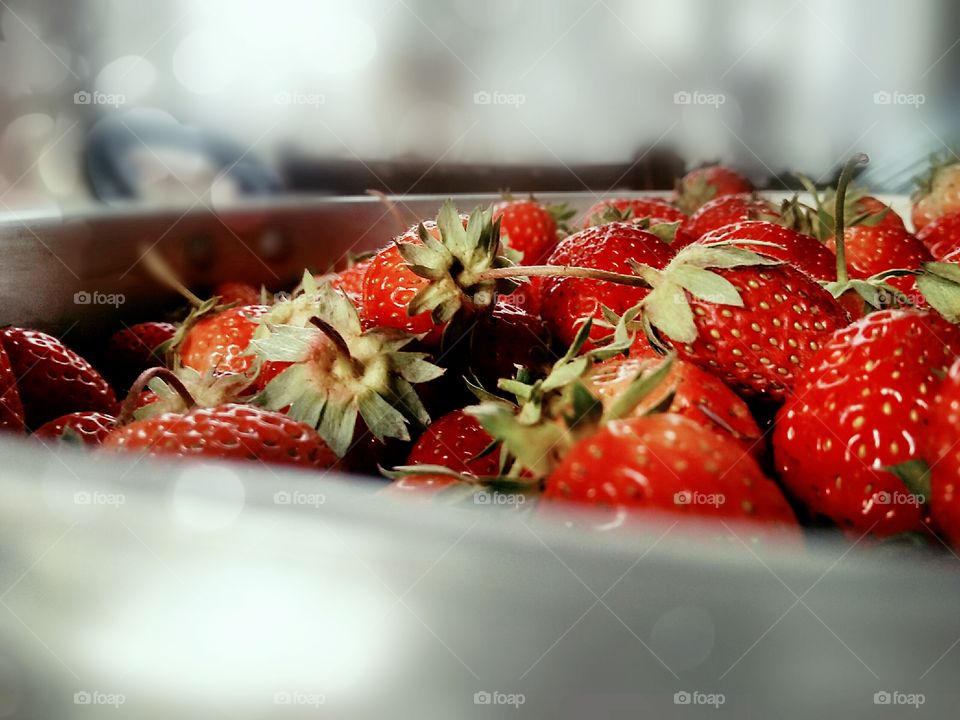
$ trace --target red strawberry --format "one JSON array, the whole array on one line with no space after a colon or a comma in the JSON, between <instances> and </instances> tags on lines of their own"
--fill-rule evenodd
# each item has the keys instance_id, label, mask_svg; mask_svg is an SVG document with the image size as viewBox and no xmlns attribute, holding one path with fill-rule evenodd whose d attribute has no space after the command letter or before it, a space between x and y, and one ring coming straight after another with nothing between
<instances>
[{"instance_id":1,"label":"red strawberry","mask_svg":"<svg viewBox=\"0 0 960 720\"><path fill-rule=\"evenodd\" d=\"M9 358L0 340L0 431L6 431L23 432L25 428L24 421L24 411L17 387L17 379L10 364Z\"/></svg>"},{"instance_id":2,"label":"red strawberry","mask_svg":"<svg viewBox=\"0 0 960 720\"><path fill-rule=\"evenodd\" d=\"M428 312L411 315L408 306L417 293L427 287L428 281L412 272L396 246L391 246L379 252L374 256L364 278L361 313L368 325L399 329L413 334L432 333L428 338L431 343L437 343L443 326L438 326ZM397 239L396 243L417 243L412 234L414 230L409 232ZM433 230L432 224L423 223L429 232Z\"/></svg>"},{"instance_id":3,"label":"red strawberry","mask_svg":"<svg viewBox=\"0 0 960 720\"><path fill-rule=\"evenodd\" d=\"M923 262L934 260L931 254L915 236L905 230L894 227L855 225L844 230L847 269L851 278L868 278L889 269L918 269ZM887 282L908 295L916 302L922 302L916 290L915 278L911 276L891 278ZM832 251L836 251L835 238L831 237L824 243Z\"/></svg>"},{"instance_id":4,"label":"red strawberry","mask_svg":"<svg viewBox=\"0 0 960 720\"><path fill-rule=\"evenodd\" d=\"M535 370L551 364L553 359L547 331L543 321L537 316L501 300L495 305L492 313L481 316L469 337L469 347L463 347L469 356L468 365L484 387L496 388L498 378L512 378L516 373L516 366Z\"/></svg>"},{"instance_id":5,"label":"red strawberry","mask_svg":"<svg viewBox=\"0 0 960 720\"><path fill-rule=\"evenodd\" d=\"M798 377L791 397L777 416L773 441L777 469L788 490L815 512L830 518L847 532L858 535L869 531L879 536L921 530L923 509L899 478L884 468L918 458L931 400L938 384L937 372L947 370L960 350L960 330L935 314L910 309L877 311L834 333L804 367Z\"/></svg>"},{"instance_id":6,"label":"red strawberry","mask_svg":"<svg viewBox=\"0 0 960 720\"><path fill-rule=\"evenodd\" d=\"M512 306L524 311L530 315L537 316L541 314L540 286L542 281L542 277L529 277L530 283L522 283L514 290L510 294L499 296L498 302Z\"/></svg>"},{"instance_id":7,"label":"red strawberry","mask_svg":"<svg viewBox=\"0 0 960 720\"><path fill-rule=\"evenodd\" d=\"M960 360L953 364L947 377L941 384L928 414L929 431L923 439L924 456L930 468L930 505L934 522L952 546L960 548L960 444L957 439L960 435Z\"/></svg>"},{"instance_id":8,"label":"red strawberry","mask_svg":"<svg viewBox=\"0 0 960 720\"><path fill-rule=\"evenodd\" d=\"M461 410L455 410L435 420L412 447L407 457L406 465L438 465L456 472L476 477L500 475L498 453L492 452L477 458L493 441L492 437L483 429L477 419ZM438 474L415 474L403 476L393 482L390 487L391 491L421 491L441 488L456 482L456 478Z\"/></svg>"},{"instance_id":9,"label":"red strawberry","mask_svg":"<svg viewBox=\"0 0 960 720\"><path fill-rule=\"evenodd\" d=\"M512 200L499 203L493 207L493 220L499 219L501 238L506 246L523 254L522 264L531 265L540 264L552 251L558 240L558 231L556 219L549 209L532 199L526 200Z\"/></svg>"},{"instance_id":10,"label":"red strawberry","mask_svg":"<svg viewBox=\"0 0 960 720\"><path fill-rule=\"evenodd\" d=\"M701 244L710 244L719 242L738 241L736 245L774 259L789 263L809 276L819 280L831 280L835 278L836 268L836 259L834 254L813 237L770 222L759 220L748 220L711 231L697 241ZM753 245L748 241L757 241L773 243L780 247L770 247Z\"/></svg>"},{"instance_id":11,"label":"red strawberry","mask_svg":"<svg viewBox=\"0 0 960 720\"><path fill-rule=\"evenodd\" d=\"M543 497L544 503L575 503L597 507L611 513L612 520L605 528L618 527L630 521L649 517L648 511L658 511L682 517L694 516L758 523L749 530L762 535L774 535L786 540L798 540L800 532L790 507L775 483L765 477L754 461L737 442L707 430L688 418L669 413L614 421L575 444L548 478Z\"/></svg>"},{"instance_id":12,"label":"red strawberry","mask_svg":"<svg viewBox=\"0 0 960 720\"><path fill-rule=\"evenodd\" d=\"M768 220L775 219L779 213L777 208L770 202L750 194L738 194L734 195L724 195L703 205L682 224L681 229L696 240L709 232L725 226L749 220Z\"/></svg>"},{"instance_id":13,"label":"red strawberry","mask_svg":"<svg viewBox=\"0 0 960 720\"><path fill-rule=\"evenodd\" d=\"M650 412L661 404L672 389L675 393L667 412L684 416L716 432L736 439L744 450L756 454L762 450L761 433L745 402L720 380L711 374L688 362L678 360L673 365L669 373L658 388L647 396L633 409L632 416L640 417ZM618 356L599 363L588 371L583 381L588 390L598 397L606 408L612 405L640 373L651 372L662 360L653 350L638 343L631 349L630 357Z\"/></svg>"},{"instance_id":14,"label":"red strawberry","mask_svg":"<svg viewBox=\"0 0 960 720\"><path fill-rule=\"evenodd\" d=\"M875 226L895 228L906 230L905 226L900 216L889 206L877 198L867 195L861 195L848 204L847 214L852 219L866 215L870 218L883 212L884 215Z\"/></svg>"},{"instance_id":15,"label":"red strawberry","mask_svg":"<svg viewBox=\"0 0 960 720\"><path fill-rule=\"evenodd\" d=\"M633 260L658 268L665 265L671 254L671 248L654 235L630 223L615 222L586 229L561 241L547 262L552 265L568 265L631 274L629 261ZM571 345L583 317L602 317L601 304L620 314L638 303L649 292L645 288L620 285L600 280L565 277L544 277L540 285L541 314L553 336L565 345ZM596 338L609 334L609 330L594 325L590 336Z\"/></svg>"},{"instance_id":16,"label":"red strawberry","mask_svg":"<svg viewBox=\"0 0 960 720\"><path fill-rule=\"evenodd\" d=\"M103 448L111 450L133 450L152 456L208 457L233 460L248 459L273 464L286 464L322 468L332 467L338 460L313 428L282 414L247 405L228 404L214 408L199 408L183 414L169 413L134 422L114 430L104 439Z\"/></svg>"},{"instance_id":17,"label":"red strawberry","mask_svg":"<svg viewBox=\"0 0 960 720\"><path fill-rule=\"evenodd\" d=\"M655 218L667 223L683 221L688 217L674 205L665 199L650 197L629 197L625 198L610 198L598 201L586 211L582 226L586 228L592 225L601 224L604 217L611 209L622 215L629 214L629 220L638 220L644 218Z\"/></svg>"},{"instance_id":18,"label":"red strawberry","mask_svg":"<svg viewBox=\"0 0 960 720\"><path fill-rule=\"evenodd\" d=\"M338 273L334 274L330 281L332 287L343 292L353 301L355 305L359 305L362 294L364 280L366 273L373 261L373 257L371 256L356 263Z\"/></svg>"},{"instance_id":19,"label":"red strawberry","mask_svg":"<svg viewBox=\"0 0 960 720\"><path fill-rule=\"evenodd\" d=\"M165 322L143 322L125 328L114 333L107 342L104 359L107 364L107 374L115 387L125 392L140 373L150 367L165 364L161 353L157 353L157 348L173 338L176 332L175 326Z\"/></svg>"},{"instance_id":20,"label":"red strawberry","mask_svg":"<svg viewBox=\"0 0 960 720\"><path fill-rule=\"evenodd\" d=\"M918 232L938 218L949 213L960 211L960 165L952 154L943 159L935 159L927 176L916 180L919 187L912 197L913 205L911 214L914 230Z\"/></svg>"},{"instance_id":21,"label":"red strawberry","mask_svg":"<svg viewBox=\"0 0 960 720\"><path fill-rule=\"evenodd\" d=\"M721 166L711 166L696 169L688 173L678 182L675 204L686 213L692 213L706 203L714 199L727 195L751 192L754 188L750 181L735 171Z\"/></svg>"},{"instance_id":22,"label":"red strawberry","mask_svg":"<svg viewBox=\"0 0 960 720\"><path fill-rule=\"evenodd\" d=\"M219 303L223 305L235 304L242 305L255 305L261 303L261 291L255 287L247 283L235 281L229 281L218 284L213 290L213 294L219 298Z\"/></svg>"},{"instance_id":23,"label":"red strawberry","mask_svg":"<svg viewBox=\"0 0 960 720\"><path fill-rule=\"evenodd\" d=\"M116 426L116 417L98 412L75 412L57 418L46 423L33 433L33 437L46 438L57 440L63 438L65 431L72 431L85 445L100 445L106 437Z\"/></svg>"},{"instance_id":24,"label":"red strawberry","mask_svg":"<svg viewBox=\"0 0 960 720\"><path fill-rule=\"evenodd\" d=\"M7 353L13 373L17 378L18 391L24 408L27 427L37 428L50 420L70 412L88 410L113 414L116 410L116 398L108 383L88 362L53 336L38 331L12 327L0 329L0 341Z\"/></svg>"},{"instance_id":25,"label":"red strawberry","mask_svg":"<svg viewBox=\"0 0 960 720\"><path fill-rule=\"evenodd\" d=\"M247 305L227 309L201 318L190 326L177 348L182 365L192 368L201 374L214 373L246 373L252 368L254 361L253 354L246 354L255 331L259 326L257 319L269 311L269 307L261 305Z\"/></svg>"},{"instance_id":26,"label":"red strawberry","mask_svg":"<svg viewBox=\"0 0 960 720\"><path fill-rule=\"evenodd\" d=\"M925 226L916 236L927 248L936 260L945 260L947 255L960 248L960 210L940 216Z\"/></svg>"}]
</instances>

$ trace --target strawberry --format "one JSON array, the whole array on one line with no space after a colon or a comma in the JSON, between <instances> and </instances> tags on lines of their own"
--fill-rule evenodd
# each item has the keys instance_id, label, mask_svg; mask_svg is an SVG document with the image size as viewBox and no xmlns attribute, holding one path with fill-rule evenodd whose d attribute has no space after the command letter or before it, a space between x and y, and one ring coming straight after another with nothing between
<instances>
[{"instance_id":1,"label":"strawberry","mask_svg":"<svg viewBox=\"0 0 960 720\"><path fill-rule=\"evenodd\" d=\"M584 228L603 223L612 208L622 217L617 219L630 219L655 218L666 223L686 221L687 215L665 199L650 197L627 197L625 198L609 198L598 201L586 211L582 225Z\"/></svg>"},{"instance_id":2,"label":"strawberry","mask_svg":"<svg viewBox=\"0 0 960 720\"><path fill-rule=\"evenodd\" d=\"M868 278L884 271L894 269L918 269L925 262L934 260L921 241L905 230L894 227L855 225L844 230L847 269L850 277L857 279ZM914 277L907 276L890 278L886 282L906 294L915 302L919 301ZM831 237L825 243L830 250L836 250L835 238Z\"/></svg>"},{"instance_id":3,"label":"strawberry","mask_svg":"<svg viewBox=\"0 0 960 720\"><path fill-rule=\"evenodd\" d=\"M165 322L142 322L122 329L114 333L108 340L104 354L105 372L115 387L125 392L140 373L150 367L163 364L163 353L158 351L159 347L172 339L176 332L176 326Z\"/></svg>"},{"instance_id":4,"label":"strawberry","mask_svg":"<svg viewBox=\"0 0 960 720\"><path fill-rule=\"evenodd\" d=\"M330 468L338 459L312 427L279 413L248 405L228 404L213 408L198 408L185 413L166 413L150 419L136 421L113 430L104 440L102 446L106 450L134 450L150 456L208 457L232 460L258 460L265 463L297 465L318 468Z\"/></svg>"},{"instance_id":5,"label":"strawberry","mask_svg":"<svg viewBox=\"0 0 960 720\"><path fill-rule=\"evenodd\" d=\"M875 226L894 228L906 230L903 220L891 207L875 197L868 195L858 195L848 205L849 224L857 224L858 218L869 217L882 214Z\"/></svg>"},{"instance_id":6,"label":"strawberry","mask_svg":"<svg viewBox=\"0 0 960 720\"><path fill-rule=\"evenodd\" d=\"M540 289L542 278L537 276L529 278L529 282L520 284L514 291L509 294L498 297L498 303L509 305L524 311L529 315L540 316L541 310Z\"/></svg>"},{"instance_id":7,"label":"strawberry","mask_svg":"<svg viewBox=\"0 0 960 720\"><path fill-rule=\"evenodd\" d=\"M948 542L955 548L960 547L960 492L957 487L960 482L960 443L956 442L960 434L960 360L953 364L931 404L928 416L929 430L922 439L925 458L929 466L929 500L933 518L938 530L944 534Z\"/></svg>"},{"instance_id":8,"label":"strawberry","mask_svg":"<svg viewBox=\"0 0 960 720\"><path fill-rule=\"evenodd\" d=\"M0 431L24 432L25 427L24 422L24 410L17 387L17 379L10 364L9 358L4 348L2 341L0 341Z\"/></svg>"},{"instance_id":9,"label":"strawberry","mask_svg":"<svg viewBox=\"0 0 960 720\"><path fill-rule=\"evenodd\" d=\"M469 336L469 342L463 345L468 357L466 363L484 387L496 387L499 378L515 376L517 366L535 370L549 365L553 358L545 324L539 317L508 303L499 298L491 314L482 314Z\"/></svg>"},{"instance_id":10,"label":"strawberry","mask_svg":"<svg viewBox=\"0 0 960 720\"><path fill-rule=\"evenodd\" d=\"M373 261L373 255L354 263L347 268L333 275L330 281L332 287L345 293L355 305L359 305L362 296L364 279L369 268Z\"/></svg>"},{"instance_id":11,"label":"strawberry","mask_svg":"<svg viewBox=\"0 0 960 720\"><path fill-rule=\"evenodd\" d=\"M49 420L71 412L87 410L113 414L116 410L116 398L108 383L88 362L56 338L43 332L14 327L0 329L0 343L7 353L12 371L17 378L17 386L24 409L26 424L29 428L38 428Z\"/></svg>"},{"instance_id":12,"label":"strawberry","mask_svg":"<svg viewBox=\"0 0 960 720\"><path fill-rule=\"evenodd\" d=\"M960 211L945 214L932 221L919 231L916 236L926 247L934 258L938 260L945 260L947 255L960 248Z\"/></svg>"},{"instance_id":13,"label":"strawberry","mask_svg":"<svg viewBox=\"0 0 960 720\"><path fill-rule=\"evenodd\" d=\"M98 412L76 412L59 417L44 424L33 433L34 437L57 440L67 437L72 433L85 445L101 445L105 438L116 427L116 420L114 416Z\"/></svg>"},{"instance_id":14,"label":"strawberry","mask_svg":"<svg viewBox=\"0 0 960 720\"><path fill-rule=\"evenodd\" d=\"M696 241L701 244L714 244L720 242L729 242L734 245L783 262L789 263L809 276L819 280L832 280L835 276L836 259L834 254L813 237L770 222L759 220L748 220L711 231ZM775 244L777 247L759 246L751 243L757 241Z\"/></svg>"},{"instance_id":15,"label":"strawberry","mask_svg":"<svg viewBox=\"0 0 960 720\"><path fill-rule=\"evenodd\" d=\"M692 213L711 200L727 195L746 193L753 191L753 185L749 180L731 169L721 166L709 166L696 169L686 174L678 183L676 191L675 204L685 213Z\"/></svg>"},{"instance_id":16,"label":"strawberry","mask_svg":"<svg viewBox=\"0 0 960 720\"><path fill-rule=\"evenodd\" d=\"M493 220L500 220L500 236L505 246L522 254L522 263L528 265L541 264L552 251L558 241L558 229L557 214L550 209L531 198L526 200L509 200L499 203L493 207ZM560 217L568 217L564 208L559 211Z\"/></svg>"},{"instance_id":17,"label":"strawberry","mask_svg":"<svg viewBox=\"0 0 960 720\"><path fill-rule=\"evenodd\" d=\"M834 298L815 281L794 268L735 247L695 244L683 249L662 271L642 266L637 271L655 288L641 302L642 317L653 342L665 341L677 349L679 356L715 374L741 393L748 396L765 395L774 400L782 399L793 383L796 373L818 348L818 344L834 330L847 324L847 315ZM659 336L652 333L652 328L659 330Z\"/></svg>"},{"instance_id":18,"label":"strawberry","mask_svg":"<svg viewBox=\"0 0 960 720\"><path fill-rule=\"evenodd\" d=\"M174 338L174 348L182 365L193 369L200 373L241 374L249 372L253 368L254 356L247 352L254 333L259 326L258 319L269 311L270 307L262 305L247 305L234 307L204 315L192 323L188 323L180 338Z\"/></svg>"},{"instance_id":19,"label":"strawberry","mask_svg":"<svg viewBox=\"0 0 960 720\"><path fill-rule=\"evenodd\" d=\"M671 253L670 247L651 233L629 223L615 222L583 230L561 241L547 263L558 266L574 266L630 274L630 261L642 262L656 268L664 267ZM648 292L647 288L618 285L600 280L569 277L543 277L540 288L541 313L552 335L566 345L571 344L584 317L601 318L601 306L605 306L620 314L639 302ZM607 334L602 327L594 326L592 337L597 338Z\"/></svg>"},{"instance_id":20,"label":"strawberry","mask_svg":"<svg viewBox=\"0 0 960 720\"><path fill-rule=\"evenodd\" d=\"M935 314L912 309L877 311L833 333L800 372L790 398L777 417L773 439L776 467L787 489L814 512L828 517L850 534L861 535L868 532L881 536L922 529L923 507L898 477L885 468L918 458L931 400L939 382L937 373L948 369L960 349L960 330Z\"/></svg>"},{"instance_id":21,"label":"strawberry","mask_svg":"<svg viewBox=\"0 0 960 720\"><path fill-rule=\"evenodd\" d=\"M939 158L933 157L929 172L923 177L915 178L918 188L912 197L913 203L911 214L914 230L919 232L936 219L950 213L960 211L960 162L956 162L956 156L951 153Z\"/></svg>"},{"instance_id":22,"label":"strawberry","mask_svg":"<svg viewBox=\"0 0 960 720\"><path fill-rule=\"evenodd\" d=\"M542 506L572 503L600 508L613 516L604 529L617 528L630 521L643 521L653 511L684 517L696 516L752 523L749 533L795 541L800 537L799 527L790 507L775 483L765 477L753 459L732 439L709 431L690 419L669 413L644 417L615 420L575 444L547 479Z\"/></svg>"},{"instance_id":23,"label":"strawberry","mask_svg":"<svg viewBox=\"0 0 960 720\"><path fill-rule=\"evenodd\" d=\"M778 209L771 203L754 195L743 194L724 195L708 202L701 207L682 223L681 228L686 234L697 239L709 232L725 226L749 220L775 220L779 215Z\"/></svg>"},{"instance_id":24,"label":"strawberry","mask_svg":"<svg viewBox=\"0 0 960 720\"><path fill-rule=\"evenodd\" d=\"M643 416L666 401L669 391L674 393L666 412L684 416L716 432L736 439L745 451L758 453L762 450L761 433L745 402L720 380L711 374L688 362L677 360L660 387L638 403L632 412L632 416ZM605 408L609 408L639 374L649 372L661 359L649 346L645 347L638 342L631 350L630 357L618 356L600 362L587 371L583 379L585 387L600 399Z\"/></svg>"},{"instance_id":25,"label":"strawberry","mask_svg":"<svg viewBox=\"0 0 960 720\"><path fill-rule=\"evenodd\" d=\"M218 284L213 291L213 295L219 297L219 303L223 305L229 305L233 304L242 305L256 305L261 303L261 291L255 287L247 283L236 281L229 281Z\"/></svg>"}]
</instances>

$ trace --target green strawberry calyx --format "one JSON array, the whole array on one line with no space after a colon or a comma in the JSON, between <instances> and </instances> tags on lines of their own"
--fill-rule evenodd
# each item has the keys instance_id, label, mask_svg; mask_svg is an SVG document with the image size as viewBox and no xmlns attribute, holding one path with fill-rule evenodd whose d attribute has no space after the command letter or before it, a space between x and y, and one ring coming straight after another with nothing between
<instances>
[{"instance_id":1,"label":"green strawberry calyx","mask_svg":"<svg viewBox=\"0 0 960 720\"><path fill-rule=\"evenodd\" d=\"M177 386L173 385L168 376L156 375L147 380L146 387L155 395L156 399L135 409L132 416L136 420L148 419L166 413L184 413L197 407L210 408L241 401L241 397L247 392L254 378L252 374L234 373L217 373L211 370L202 373L192 368L178 365L172 369L173 374L187 391L189 398L189 403Z\"/></svg>"},{"instance_id":2,"label":"green strawberry calyx","mask_svg":"<svg viewBox=\"0 0 960 720\"><path fill-rule=\"evenodd\" d=\"M305 273L300 295L280 303L269 313L261 318L261 325L250 345L260 362L291 363L268 383L253 401L269 409L284 412L293 418L313 426L336 454L342 457L353 443L358 417L362 419L369 431L381 442L387 438L410 439L408 427L412 422L425 427L430 418L412 385L438 378L445 371L427 360L428 354L401 350L416 337L397 330L378 328L363 331L355 305L343 294L326 283L318 285L310 273Z\"/></svg>"}]
</instances>

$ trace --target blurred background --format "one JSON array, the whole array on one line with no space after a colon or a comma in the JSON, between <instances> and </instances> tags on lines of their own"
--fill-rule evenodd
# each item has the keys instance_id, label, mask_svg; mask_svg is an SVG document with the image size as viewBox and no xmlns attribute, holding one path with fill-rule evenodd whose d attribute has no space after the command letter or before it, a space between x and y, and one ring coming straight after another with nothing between
<instances>
[{"instance_id":1,"label":"blurred background","mask_svg":"<svg viewBox=\"0 0 960 720\"><path fill-rule=\"evenodd\" d=\"M874 159L866 179L880 191L904 191L932 153L956 141L957 85L951 82L960 63L960 4L946 0L749 0L644 2L636 0L452 0L443 4L427 0L166 0L2 0L0 12L0 211L74 207L94 201L192 203L199 195L227 203L242 194L286 192L356 193L371 189L395 193L483 190L594 190L667 188L685 167L719 159L744 171L760 186L782 190L786 171L798 170L825 181L854 149L866 151Z\"/></svg>"}]
</instances>

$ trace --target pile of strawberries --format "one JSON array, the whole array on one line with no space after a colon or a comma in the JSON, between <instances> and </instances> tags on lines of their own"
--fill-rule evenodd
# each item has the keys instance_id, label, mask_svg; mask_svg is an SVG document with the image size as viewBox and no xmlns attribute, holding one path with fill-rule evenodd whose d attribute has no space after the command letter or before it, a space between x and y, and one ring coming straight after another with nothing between
<instances>
[{"instance_id":1,"label":"pile of strawberries","mask_svg":"<svg viewBox=\"0 0 960 720\"><path fill-rule=\"evenodd\" d=\"M848 162L835 188L776 204L754 193L750 182L727 167L703 167L682 178L673 196L602 199L573 228L571 210L513 198L463 216L448 201L434 219L415 223L377 252L331 274L305 272L297 287L275 296L240 283L221 285L207 301L182 288L155 256L149 265L187 297L193 308L179 323L146 322L121 329L106 343L98 369L51 335L18 327L0 328L0 427L44 441L76 442L97 453L132 451L153 455L244 459L387 476L386 492L443 501L483 492L520 497L537 513L578 505L592 507L591 526L607 530L638 527L663 514L735 522L753 539L798 540L802 526L836 526L853 539L902 537L960 545L960 264L960 164L936 163L913 200L912 233L888 206L849 184L862 155Z\"/></svg>"}]
</instances>

